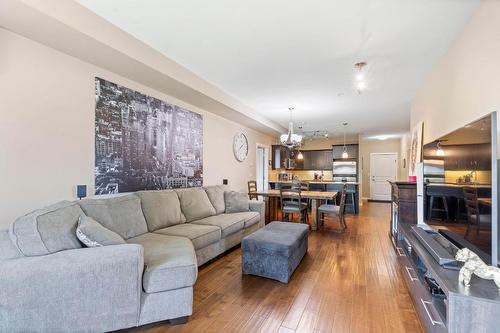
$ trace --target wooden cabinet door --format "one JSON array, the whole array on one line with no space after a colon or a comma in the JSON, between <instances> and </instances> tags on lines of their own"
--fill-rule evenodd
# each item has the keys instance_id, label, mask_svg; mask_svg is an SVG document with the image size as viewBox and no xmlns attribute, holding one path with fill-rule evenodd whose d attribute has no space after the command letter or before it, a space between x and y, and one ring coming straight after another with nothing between
<instances>
[{"instance_id":1,"label":"wooden cabinet door","mask_svg":"<svg viewBox=\"0 0 500 333\"><path fill-rule=\"evenodd\" d=\"M312 170L313 163L311 151L303 151L303 169L306 170Z\"/></svg>"},{"instance_id":2,"label":"wooden cabinet door","mask_svg":"<svg viewBox=\"0 0 500 333\"><path fill-rule=\"evenodd\" d=\"M281 168L282 160L282 146L278 145L273 145L272 148L272 169L274 170L279 169Z\"/></svg>"},{"instance_id":3,"label":"wooden cabinet door","mask_svg":"<svg viewBox=\"0 0 500 333\"><path fill-rule=\"evenodd\" d=\"M298 156L299 152L297 150L294 154L295 164L295 170L303 170L304 168L304 157L303 159L299 159Z\"/></svg>"},{"instance_id":4,"label":"wooden cabinet door","mask_svg":"<svg viewBox=\"0 0 500 333\"><path fill-rule=\"evenodd\" d=\"M358 158L359 150L359 146L356 144L349 144L351 145L346 145L346 149L348 154L348 158L351 159L356 159ZM342 156L344 149L343 145L334 145L332 148L332 159L342 159Z\"/></svg>"}]
</instances>

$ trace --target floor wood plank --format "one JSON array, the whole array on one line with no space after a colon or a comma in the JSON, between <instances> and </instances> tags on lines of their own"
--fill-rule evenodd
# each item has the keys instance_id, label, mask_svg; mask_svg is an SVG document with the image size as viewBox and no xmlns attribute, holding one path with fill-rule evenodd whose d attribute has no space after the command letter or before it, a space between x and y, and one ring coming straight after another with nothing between
<instances>
[{"instance_id":1,"label":"floor wood plank","mask_svg":"<svg viewBox=\"0 0 500 333\"><path fill-rule=\"evenodd\" d=\"M177 332L260 332L273 333L310 332L324 333L341 332L423 332L396 261L396 257L388 236L390 205L382 203L366 203L358 216L348 216L346 220L348 228L345 233L339 233L337 224L326 224L323 230L310 232L308 252L288 284L253 276L241 276L241 250L237 248L216 261L200 268L199 274L194 293L194 311L187 324L174 326L164 322L128 330L132 332L164 333Z\"/></svg>"}]
</instances>

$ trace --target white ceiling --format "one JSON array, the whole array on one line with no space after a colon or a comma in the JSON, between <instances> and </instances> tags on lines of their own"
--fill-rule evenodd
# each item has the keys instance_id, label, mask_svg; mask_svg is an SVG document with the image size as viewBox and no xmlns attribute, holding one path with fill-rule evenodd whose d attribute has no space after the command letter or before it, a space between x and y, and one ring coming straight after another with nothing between
<instances>
[{"instance_id":1,"label":"white ceiling","mask_svg":"<svg viewBox=\"0 0 500 333\"><path fill-rule=\"evenodd\" d=\"M405 132L409 126L410 102L432 67L440 58L463 27L480 0L249 0L245 1L223 0L79 0L79 2L101 16L227 92L260 113L286 127L289 115L288 106L295 106L294 121L303 125L304 130L328 130L331 136L340 135L343 121L349 122L348 133L375 134L392 134ZM367 90L360 95L355 91L354 62L366 61Z\"/></svg>"}]
</instances>

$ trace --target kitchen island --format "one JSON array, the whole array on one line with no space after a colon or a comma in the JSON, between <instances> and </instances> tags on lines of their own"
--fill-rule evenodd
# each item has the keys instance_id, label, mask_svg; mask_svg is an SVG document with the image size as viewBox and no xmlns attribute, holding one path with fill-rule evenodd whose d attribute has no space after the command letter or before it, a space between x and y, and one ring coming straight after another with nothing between
<instances>
[{"instance_id":1,"label":"kitchen island","mask_svg":"<svg viewBox=\"0 0 500 333\"><path fill-rule=\"evenodd\" d=\"M455 183L427 183L424 188L425 198L425 210L427 219L431 220L431 205L430 198L432 197L445 198L448 212L448 216L436 216L439 217L446 218L452 220L466 219L466 213L463 192L463 187L473 187L477 188L477 193L479 198L491 198L491 184L471 184L463 183L459 184ZM479 207L483 209L485 207Z\"/></svg>"},{"instance_id":2,"label":"kitchen island","mask_svg":"<svg viewBox=\"0 0 500 333\"><path fill-rule=\"evenodd\" d=\"M309 190L313 191L328 192L341 192L343 184L347 184L346 211L346 213L357 214L359 213L359 182L342 182L327 180L322 181L318 180L302 180L299 182L305 182L309 183ZM269 181L269 185L270 189L279 189L281 184L289 184L293 181ZM337 196L336 200L340 200L340 196Z\"/></svg>"}]
</instances>

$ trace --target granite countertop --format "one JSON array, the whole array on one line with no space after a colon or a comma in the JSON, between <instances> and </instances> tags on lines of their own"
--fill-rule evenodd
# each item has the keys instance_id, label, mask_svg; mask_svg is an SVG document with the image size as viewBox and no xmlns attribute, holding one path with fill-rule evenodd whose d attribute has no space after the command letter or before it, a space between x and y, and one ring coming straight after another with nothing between
<instances>
[{"instance_id":1,"label":"granite countertop","mask_svg":"<svg viewBox=\"0 0 500 333\"><path fill-rule=\"evenodd\" d=\"M491 188L491 184L465 184L467 183L462 184L450 183L428 183L430 184L426 184L426 186L437 187L463 187L468 186L480 188Z\"/></svg>"},{"instance_id":2,"label":"granite countertop","mask_svg":"<svg viewBox=\"0 0 500 333\"><path fill-rule=\"evenodd\" d=\"M321 181L317 180L299 180L302 182L306 182L312 184L345 184L343 183L350 185L359 185L359 183L357 182L343 182L328 180ZM281 183L283 184L292 183L292 181L269 181L269 183Z\"/></svg>"}]
</instances>

